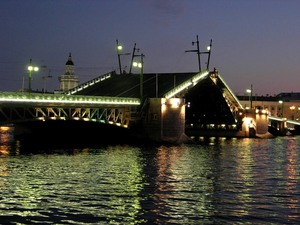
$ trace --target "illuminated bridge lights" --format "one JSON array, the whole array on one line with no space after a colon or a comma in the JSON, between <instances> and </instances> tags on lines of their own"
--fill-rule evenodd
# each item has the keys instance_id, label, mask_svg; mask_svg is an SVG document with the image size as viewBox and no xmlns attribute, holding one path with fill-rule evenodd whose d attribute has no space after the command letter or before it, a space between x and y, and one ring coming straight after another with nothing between
<instances>
[{"instance_id":1,"label":"illuminated bridge lights","mask_svg":"<svg viewBox=\"0 0 300 225\"><path fill-rule=\"evenodd\" d=\"M276 117L272 116L268 116L269 120L273 120L282 122L287 120L285 119L287 118ZM299 122L299 124L300 124L300 123Z\"/></svg>"},{"instance_id":2,"label":"illuminated bridge lights","mask_svg":"<svg viewBox=\"0 0 300 225\"><path fill-rule=\"evenodd\" d=\"M218 76L219 78L222 82L230 94L234 99L237 104L238 102L238 108L243 109L243 107L236 96L235 95L226 83L222 78L220 75Z\"/></svg>"},{"instance_id":3,"label":"illuminated bridge lights","mask_svg":"<svg viewBox=\"0 0 300 225\"><path fill-rule=\"evenodd\" d=\"M112 75L111 73L107 73L109 74L101 75L101 76L94 79L78 86L72 89L65 92L65 94L69 95L77 93L77 92L87 88L95 84L101 82L99 81L103 81L111 77Z\"/></svg>"},{"instance_id":4,"label":"illuminated bridge lights","mask_svg":"<svg viewBox=\"0 0 300 225\"><path fill-rule=\"evenodd\" d=\"M190 79L184 82L171 90L167 93L165 94L165 98L169 99L170 98L174 97L177 94L181 92L187 88L188 88L192 85L196 85L199 80L203 79L209 75L209 72L206 70L202 72L197 74Z\"/></svg>"},{"instance_id":5,"label":"illuminated bridge lights","mask_svg":"<svg viewBox=\"0 0 300 225\"><path fill-rule=\"evenodd\" d=\"M88 104L96 106L103 105L140 105L140 98L122 98L118 97L98 96L78 96L80 95L75 96L69 95L53 94L31 93L29 94L13 92L0 92L0 103L28 103L59 104L66 105L70 104L77 105L84 104Z\"/></svg>"}]
</instances>

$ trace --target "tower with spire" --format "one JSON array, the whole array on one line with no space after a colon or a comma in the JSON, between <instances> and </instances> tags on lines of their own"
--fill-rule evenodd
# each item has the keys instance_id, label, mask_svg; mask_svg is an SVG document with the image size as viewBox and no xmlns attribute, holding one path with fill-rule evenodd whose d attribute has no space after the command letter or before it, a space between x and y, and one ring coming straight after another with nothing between
<instances>
[{"instance_id":1,"label":"tower with spire","mask_svg":"<svg viewBox=\"0 0 300 225\"><path fill-rule=\"evenodd\" d=\"M64 92L77 86L78 86L79 80L77 76L75 75L74 70L74 62L73 64L71 53L69 53L68 61L66 62L65 67L65 73L59 77L60 87L60 91Z\"/></svg>"}]
</instances>

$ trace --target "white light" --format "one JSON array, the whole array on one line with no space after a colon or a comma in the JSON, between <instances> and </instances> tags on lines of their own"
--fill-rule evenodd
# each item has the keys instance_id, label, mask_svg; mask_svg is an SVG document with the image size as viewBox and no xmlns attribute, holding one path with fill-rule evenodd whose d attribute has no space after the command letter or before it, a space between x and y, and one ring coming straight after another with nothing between
<instances>
[{"instance_id":1,"label":"white light","mask_svg":"<svg viewBox=\"0 0 300 225\"><path fill-rule=\"evenodd\" d=\"M56 104L76 104L80 105L81 104L102 105L140 105L140 100L137 98L126 98L98 96L93 96L91 99L91 96L87 97L83 96L72 96L68 95L68 96L63 95L39 94L32 94L27 96L9 92L2 92L0 95L0 103L33 103Z\"/></svg>"},{"instance_id":2,"label":"white light","mask_svg":"<svg viewBox=\"0 0 300 225\"><path fill-rule=\"evenodd\" d=\"M178 108L179 107L180 99L178 98L172 98L171 100L170 98L171 107L174 108Z\"/></svg>"},{"instance_id":3,"label":"white light","mask_svg":"<svg viewBox=\"0 0 300 225\"><path fill-rule=\"evenodd\" d=\"M133 62L132 66L133 64L133 68L134 67L142 68L142 62Z\"/></svg>"}]
</instances>

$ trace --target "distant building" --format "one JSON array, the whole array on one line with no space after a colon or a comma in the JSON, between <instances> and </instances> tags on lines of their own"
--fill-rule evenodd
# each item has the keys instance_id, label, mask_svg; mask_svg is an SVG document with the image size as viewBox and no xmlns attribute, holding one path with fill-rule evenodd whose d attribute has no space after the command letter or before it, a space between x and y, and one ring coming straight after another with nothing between
<instances>
[{"instance_id":1,"label":"distant building","mask_svg":"<svg viewBox=\"0 0 300 225\"><path fill-rule=\"evenodd\" d=\"M65 67L65 73L59 77L60 87L60 91L64 92L77 86L78 86L79 81L77 76L75 75L74 70L74 64L72 60L71 53L69 53L68 61L66 62Z\"/></svg>"},{"instance_id":2,"label":"distant building","mask_svg":"<svg viewBox=\"0 0 300 225\"><path fill-rule=\"evenodd\" d=\"M257 108L263 109L267 111L270 116L275 116L287 118L289 120L291 120L300 121L300 93L298 92L283 92L275 96L237 96L237 97L242 105L245 109L250 109L252 105L252 109Z\"/></svg>"}]
</instances>

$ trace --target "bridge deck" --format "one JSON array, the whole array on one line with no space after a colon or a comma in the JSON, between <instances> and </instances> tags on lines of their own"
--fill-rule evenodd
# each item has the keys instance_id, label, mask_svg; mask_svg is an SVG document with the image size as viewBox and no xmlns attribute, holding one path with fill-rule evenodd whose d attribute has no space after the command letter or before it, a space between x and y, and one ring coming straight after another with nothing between
<instances>
[{"instance_id":1,"label":"bridge deck","mask_svg":"<svg viewBox=\"0 0 300 225\"><path fill-rule=\"evenodd\" d=\"M90 86L88 88L82 89L73 94L77 95L103 96L125 97L136 98L140 98L140 74L128 74L122 75L112 74L110 77L100 82ZM143 98L163 97L165 93L166 93L172 89L176 86L193 77L193 76L198 73L194 72L189 73L163 73L143 74Z\"/></svg>"}]
</instances>

